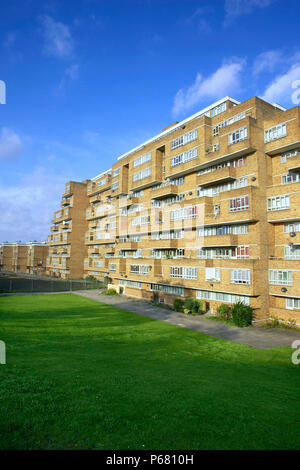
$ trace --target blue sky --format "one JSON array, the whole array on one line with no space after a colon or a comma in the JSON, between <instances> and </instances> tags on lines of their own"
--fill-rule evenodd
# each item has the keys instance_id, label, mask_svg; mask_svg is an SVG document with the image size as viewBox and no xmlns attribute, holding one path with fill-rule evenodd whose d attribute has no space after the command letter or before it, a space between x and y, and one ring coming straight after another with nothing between
<instances>
[{"instance_id":1,"label":"blue sky","mask_svg":"<svg viewBox=\"0 0 300 470\"><path fill-rule=\"evenodd\" d=\"M176 120L181 120L226 95L230 95L242 101L254 95L292 108L292 83L300 79L299 21L300 13L300 0L109 0L53 1L11 0L1 5L0 28L0 79L6 83L6 104L0 104L0 241L45 239L48 233L53 212L59 208L59 201L66 181L90 178L109 168L119 155L154 135Z\"/></svg>"}]
</instances>

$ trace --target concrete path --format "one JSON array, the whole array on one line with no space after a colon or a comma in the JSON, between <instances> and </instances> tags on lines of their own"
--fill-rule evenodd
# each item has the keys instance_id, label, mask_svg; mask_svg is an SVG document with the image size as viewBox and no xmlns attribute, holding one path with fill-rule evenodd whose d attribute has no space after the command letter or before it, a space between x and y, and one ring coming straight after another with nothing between
<instances>
[{"instance_id":1,"label":"concrete path","mask_svg":"<svg viewBox=\"0 0 300 470\"><path fill-rule=\"evenodd\" d=\"M213 321L201 316L193 317L178 312L156 307L149 303L141 300L137 300L123 296L107 296L103 295L97 290L81 290L73 292L74 294L92 299L107 304L172 324L207 334L211 336L220 338L261 349L267 349L282 346L290 346L294 340L300 340L300 332L274 328L267 329L256 327L240 328Z\"/></svg>"}]
</instances>

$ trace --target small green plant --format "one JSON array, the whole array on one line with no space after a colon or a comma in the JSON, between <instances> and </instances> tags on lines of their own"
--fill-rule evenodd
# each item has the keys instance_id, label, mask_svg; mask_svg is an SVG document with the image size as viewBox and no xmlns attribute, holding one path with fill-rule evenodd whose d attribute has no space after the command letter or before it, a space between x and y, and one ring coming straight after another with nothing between
<instances>
[{"instance_id":1,"label":"small green plant","mask_svg":"<svg viewBox=\"0 0 300 470\"><path fill-rule=\"evenodd\" d=\"M252 324L253 310L253 308L247 305L242 302L238 302L233 306L232 311L232 319L235 325L239 327L246 327Z\"/></svg>"},{"instance_id":2,"label":"small green plant","mask_svg":"<svg viewBox=\"0 0 300 470\"><path fill-rule=\"evenodd\" d=\"M232 308L230 305L226 304L221 304L217 309L217 317L221 320L229 321L232 317Z\"/></svg>"},{"instance_id":3,"label":"small green plant","mask_svg":"<svg viewBox=\"0 0 300 470\"><path fill-rule=\"evenodd\" d=\"M176 298L175 300L174 298L173 307L174 305L174 310L178 312L183 312L184 301L182 299Z\"/></svg>"},{"instance_id":4,"label":"small green plant","mask_svg":"<svg viewBox=\"0 0 300 470\"><path fill-rule=\"evenodd\" d=\"M106 295L117 296L119 295L117 291L113 288L111 288L107 289L108 290L102 292L102 294Z\"/></svg>"},{"instance_id":5,"label":"small green plant","mask_svg":"<svg viewBox=\"0 0 300 470\"><path fill-rule=\"evenodd\" d=\"M98 281L97 278L92 275L88 275L85 279L86 281L91 282L96 282Z\"/></svg>"},{"instance_id":6,"label":"small green plant","mask_svg":"<svg viewBox=\"0 0 300 470\"><path fill-rule=\"evenodd\" d=\"M183 305L184 309L185 310L183 310L185 314L203 314L205 313L204 308L204 303L202 300L198 300L193 298L186 298Z\"/></svg>"}]
</instances>

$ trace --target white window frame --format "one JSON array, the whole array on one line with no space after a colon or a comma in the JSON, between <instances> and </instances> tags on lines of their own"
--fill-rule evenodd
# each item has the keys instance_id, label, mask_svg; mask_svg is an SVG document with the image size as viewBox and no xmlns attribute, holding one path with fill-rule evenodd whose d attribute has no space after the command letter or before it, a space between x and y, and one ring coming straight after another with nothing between
<instances>
[{"instance_id":1,"label":"white window frame","mask_svg":"<svg viewBox=\"0 0 300 470\"><path fill-rule=\"evenodd\" d=\"M247 139L248 135L247 130L247 126L245 126L232 132L228 134L228 145L233 145Z\"/></svg>"},{"instance_id":2,"label":"white window frame","mask_svg":"<svg viewBox=\"0 0 300 470\"><path fill-rule=\"evenodd\" d=\"M290 196L287 194L283 194L285 195L280 195L267 198L267 209L269 212L274 211L281 210L285 210L290 208Z\"/></svg>"},{"instance_id":3,"label":"white window frame","mask_svg":"<svg viewBox=\"0 0 300 470\"><path fill-rule=\"evenodd\" d=\"M286 127L286 123L282 123L267 129L264 132L264 142L267 143L281 138L286 136L287 134Z\"/></svg>"}]
</instances>

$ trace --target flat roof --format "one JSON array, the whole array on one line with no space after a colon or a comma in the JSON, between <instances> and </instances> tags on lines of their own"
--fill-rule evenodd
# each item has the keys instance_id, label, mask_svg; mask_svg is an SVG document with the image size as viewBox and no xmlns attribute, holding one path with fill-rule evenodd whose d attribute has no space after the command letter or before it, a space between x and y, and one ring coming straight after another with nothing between
<instances>
[{"instance_id":1,"label":"flat roof","mask_svg":"<svg viewBox=\"0 0 300 470\"><path fill-rule=\"evenodd\" d=\"M205 108L192 115L177 123L169 127L165 130L146 141L142 143L136 147L130 150L118 157L118 161L138 151L143 149L146 145L159 139L173 132L189 121L200 116L205 114L212 109L226 101L230 101L238 106L241 102L229 96L225 96L225 97L217 101ZM112 169L109 169L96 176L90 179L94 181L104 175L112 171Z\"/></svg>"}]
</instances>

